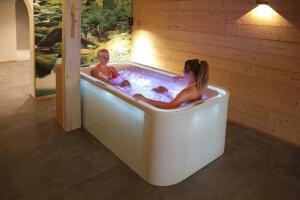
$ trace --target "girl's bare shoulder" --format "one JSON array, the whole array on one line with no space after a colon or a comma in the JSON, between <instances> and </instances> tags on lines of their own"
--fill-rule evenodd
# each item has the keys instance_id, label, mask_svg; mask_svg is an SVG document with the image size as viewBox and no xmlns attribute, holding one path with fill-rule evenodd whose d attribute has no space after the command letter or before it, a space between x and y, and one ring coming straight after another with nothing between
<instances>
[{"instance_id":1,"label":"girl's bare shoulder","mask_svg":"<svg viewBox=\"0 0 300 200\"><path fill-rule=\"evenodd\" d=\"M204 90L200 88L197 88L196 85L195 86L191 86L186 88L183 90L182 89L182 93L186 96L187 96L192 99L197 98L203 94Z\"/></svg>"}]
</instances>

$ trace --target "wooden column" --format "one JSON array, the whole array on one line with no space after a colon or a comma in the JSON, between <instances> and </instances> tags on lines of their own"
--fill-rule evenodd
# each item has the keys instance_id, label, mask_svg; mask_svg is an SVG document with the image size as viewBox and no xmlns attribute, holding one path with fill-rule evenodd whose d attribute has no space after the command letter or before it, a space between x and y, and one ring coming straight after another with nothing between
<instances>
[{"instance_id":1,"label":"wooden column","mask_svg":"<svg viewBox=\"0 0 300 200\"><path fill-rule=\"evenodd\" d=\"M62 0L63 6L62 10L63 14L62 25L62 34L63 48L62 52L63 56L63 63L60 69L58 66L57 83L57 121L63 128L67 132L81 127L81 117L80 94L80 36L81 0Z\"/></svg>"}]
</instances>

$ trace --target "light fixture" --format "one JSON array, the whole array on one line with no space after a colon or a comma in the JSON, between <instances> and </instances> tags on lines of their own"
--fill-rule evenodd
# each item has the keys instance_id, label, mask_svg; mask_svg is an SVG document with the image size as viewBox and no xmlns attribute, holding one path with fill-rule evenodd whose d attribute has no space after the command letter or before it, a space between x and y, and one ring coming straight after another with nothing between
<instances>
[{"instance_id":1,"label":"light fixture","mask_svg":"<svg viewBox=\"0 0 300 200\"><path fill-rule=\"evenodd\" d=\"M251 2L255 5L253 5L253 9L238 19L241 23L245 23L246 22L250 24L256 25L275 26L279 26L294 27L291 23L278 13L271 7L272 5L272 1L268 0L256 0L255 2Z\"/></svg>"},{"instance_id":2,"label":"light fixture","mask_svg":"<svg viewBox=\"0 0 300 200\"><path fill-rule=\"evenodd\" d=\"M271 19L274 12L272 8L269 5L269 1L267 0L256 0L257 7L253 10L256 16L260 18L260 19L269 20Z\"/></svg>"},{"instance_id":3,"label":"light fixture","mask_svg":"<svg viewBox=\"0 0 300 200\"><path fill-rule=\"evenodd\" d=\"M269 1L267 0L256 0L256 5L269 5Z\"/></svg>"}]
</instances>

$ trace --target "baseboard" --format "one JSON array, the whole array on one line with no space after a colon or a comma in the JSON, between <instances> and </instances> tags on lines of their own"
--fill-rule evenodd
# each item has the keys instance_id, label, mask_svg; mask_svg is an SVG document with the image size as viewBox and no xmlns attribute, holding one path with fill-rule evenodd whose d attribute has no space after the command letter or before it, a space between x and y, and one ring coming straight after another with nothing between
<instances>
[{"instance_id":1,"label":"baseboard","mask_svg":"<svg viewBox=\"0 0 300 200\"><path fill-rule=\"evenodd\" d=\"M51 95L42 96L38 97L34 97L31 95L33 99L38 101L43 100L47 100L56 98L56 94L53 94Z\"/></svg>"},{"instance_id":2,"label":"baseboard","mask_svg":"<svg viewBox=\"0 0 300 200\"><path fill-rule=\"evenodd\" d=\"M18 49L17 51L17 55L16 57L17 61L30 61L31 56L30 55L30 49Z\"/></svg>"},{"instance_id":3,"label":"baseboard","mask_svg":"<svg viewBox=\"0 0 300 200\"><path fill-rule=\"evenodd\" d=\"M269 133L263 130L258 129L252 126L247 125L243 123L236 121L237 120L228 119L228 121L243 127L248 129L256 131L266 136L267 137L275 139L281 141L283 143L287 144L296 148L300 148L300 144L294 143L290 141L285 139Z\"/></svg>"},{"instance_id":4,"label":"baseboard","mask_svg":"<svg viewBox=\"0 0 300 200\"><path fill-rule=\"evenodd\" d=\"M16 61L18 60L8 60L6 61L0 61L1 64L8 63L18 62Z\"/></svg>"}]
</instances>

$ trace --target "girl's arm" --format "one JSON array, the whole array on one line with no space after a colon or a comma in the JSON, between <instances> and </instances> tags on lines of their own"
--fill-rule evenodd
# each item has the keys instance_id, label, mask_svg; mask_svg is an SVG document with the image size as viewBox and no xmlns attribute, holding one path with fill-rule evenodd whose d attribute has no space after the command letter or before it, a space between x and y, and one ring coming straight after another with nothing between
<instances>
[{"instance_id":1,"label":"girl's arm","mask_svg":"<svg viewBox=\"0 0 300 200\"><path fill-rule=\"evenodd\" d=\"M137 100L142 100L150 104L159 108L168 109L175 108L181 105L183 102L188 101L193 99L192 96L188 90L183 90L169 103L158 101L154 101L156 100L149 99L140 94L136 94L132 96Z\"/></svg>"}]
</instances>

